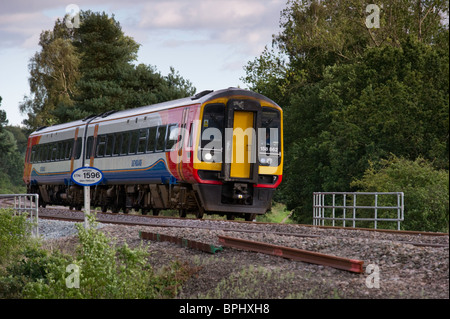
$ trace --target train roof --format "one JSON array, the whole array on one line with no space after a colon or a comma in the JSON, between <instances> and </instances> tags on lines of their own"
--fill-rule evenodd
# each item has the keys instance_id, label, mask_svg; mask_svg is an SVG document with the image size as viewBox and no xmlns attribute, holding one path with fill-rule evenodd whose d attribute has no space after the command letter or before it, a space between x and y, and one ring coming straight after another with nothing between
<instances>
[{"instance_id":1,"label":"train roof","mask_svg":"<svg viewBox=\"0 0 450 319\"><path fill-rule=\"evenodd\" d=\"M217 90L218 91L209 90L203 91L193 96L170 101L150 105L129 109L117 111L113 110L100 114L89 116L83 119L66 123L53 125L49 127L43 127L39 128L30 135L38 135L85 125L89 123L94 124L97 120L99 121L105 118L111 119L135 116L141 114L153 112L179 107L185 105L202 104L210 100L222 97L233 95L247 96L261 99L278 106L275 102L260 94L248 90L237 88L227 88L229 89Z\"/></svg>"}]
</instances>

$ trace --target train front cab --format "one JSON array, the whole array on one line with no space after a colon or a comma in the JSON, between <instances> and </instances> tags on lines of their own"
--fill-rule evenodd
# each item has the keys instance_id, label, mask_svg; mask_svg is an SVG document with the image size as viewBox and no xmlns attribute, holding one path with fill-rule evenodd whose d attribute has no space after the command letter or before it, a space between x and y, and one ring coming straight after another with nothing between
<instances>
[{"instance_id":1,"label":"train front cab","mask_svg":"<svg viewBox=\"0 0 450 319\"><path fill-rule=\"evenodd\" d=\"M252 220L258 214L264 214L270 207L273 194L276 188L281 183L283 163L282 109L269 100L246 96L235 96L216 99L203 103L200 116L201 120L197 141L198 150L194 156L194 172L198 182L193 187L197 192L206 211L230 216L242 215L248 220Z\"/></svg>"}]
</instances>

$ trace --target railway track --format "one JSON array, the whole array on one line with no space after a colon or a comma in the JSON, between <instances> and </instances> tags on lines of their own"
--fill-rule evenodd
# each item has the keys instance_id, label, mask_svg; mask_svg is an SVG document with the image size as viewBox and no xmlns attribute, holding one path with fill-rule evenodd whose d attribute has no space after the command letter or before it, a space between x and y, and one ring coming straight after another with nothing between
<instances>
[{"instance_id":1,"label":"railway track","mask_svg":"<svg viewBox=\"0 0 450 319\"><path fill-rule=\"evenodd\" d=\"M326 236L331 236L339 240L345 239L350 237L355 238L379 238L382 233L386 239L399 243L425 247L449 247L448 234L444 233L438 233L411 231L406 231L358 228L353 228L284 224L280 224L260 222L254 222L231 220L195 219L172 217L141 215L121 214L96 212L97 221L101 223L134 226L143 226L177 228L186 228L216 231L248 233L260 233L258 234L270 233L274 235L310 238L318 238ZM58 208L48 209L40 209L39 218L48 219L53 219L79 222L84 220L84 213L81 211L76 211Z\"/></svg>"}]
</instances>

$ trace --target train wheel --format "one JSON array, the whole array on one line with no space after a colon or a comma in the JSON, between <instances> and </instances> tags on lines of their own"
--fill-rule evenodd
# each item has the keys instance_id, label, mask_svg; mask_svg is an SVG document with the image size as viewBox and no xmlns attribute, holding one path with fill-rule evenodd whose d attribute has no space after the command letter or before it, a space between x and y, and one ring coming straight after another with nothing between
<instances>
[{"instance_id":1,"label":"train wheel","mask_svg":"<svg viewBox=\"0 0 450 319\"><path fill-rule=\"evenodd\" d=\"M160 212L160 209L152 209L152 212L153 216L158 216Z\"/></svg>"},{"instance_id":2,"label":"train wheel","mask_svg":"<svg viewBox=\"0 0 450 319\"><path fill-rule=\"evenodd\" d=\"M235 215L233 214L226 214L227 220L234 220L235 219Z\"/></svg>"},{"instance_id":3,"label":"train wheel","mask_svg":"<svg viewBox=\"0 0 450 319\"><path fill-rule=\"evenodd\" d=\"M186 217L187 213L186 209L180 209L179 212L179 216L183 218Z\"/></svg>"},{"instance_id":4,"label":"train wheel","mask_svg":"<svg viewBox=\"0 0 450 319\"><path fill-rule=\"evenodd\" d=\"M147 215L149 211L149 209L141 209L141 214L143 215Z\"/></svg>"},{"instance_id":5,"label":"train wheel","mask_svg":"<svg viewBox=\"0 0 450 319\"><path fill-rule=\"evenodd\" d=\"M245 214L245 220L247 221L251 221L255 220L256 216L256 214Z\"/></svg>"},{"instance_id":6,"label":"train wheel","mask_svg":"<svg viewBox=\"0 0 450 319\"><path fill-rule=\"evenodd\" d=\"M101 210L104 214L106 212L108 207L106 205L102 205L104 206L101 206Z\"/></svg>"},{"instance_id":7,"label":"train wheel","mask_svg":"<svg viewBox=\"0 0 450 319\"><path fill-rule=\"evenodd\" d=\"M112 209L112 213L119 213L119 209L120 210L117 206L112 206L112 207L111 211Z\"/></svg>"},{"instance_id":8,"label":"train wheel","mask_svg":"<svg viewBox=\"0 0 450 319\"><path fill-rule=\"evenodd\" d=\"M198 210L200 211L197 211L195 215L196 215L196 218L201 219L203 218L204 212L203 210Z\"/></svg>"}]
</instances>

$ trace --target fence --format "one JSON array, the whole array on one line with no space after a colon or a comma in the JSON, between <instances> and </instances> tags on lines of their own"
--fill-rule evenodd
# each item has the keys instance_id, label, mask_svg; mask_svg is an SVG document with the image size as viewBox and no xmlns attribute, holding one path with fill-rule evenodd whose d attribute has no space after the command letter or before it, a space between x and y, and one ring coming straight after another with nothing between
<instances>
[{"instance_id":1,"label":"fence","mask_svg":"<svg viewBox=\"0 0 450 319\"><path fill-rule=\"evenodd\" d=\"M19 213L28 212L31 222L33 223L32 234L35 238L39 236L38 216L39 198L39 194L0 194L0 208L11 208L15 211Z\"/></svg>"},{"instance_id":2,"label":"fence","mask_svg":"<svg viewBox=\"0 0 450 319\"><path fill-rule=\"evenodd\" d=\"M342 221L342 226L346 228L346 221L352 221L352 227L356 227L356 222L373 222L376 230L379 222L397 222L397 229L400 230L400 222L404 220L404 192L313 192L313 225L325 225L325 221L331 221L331 226L335 226L335 221Z\"/></svg>"}]
</instances>

